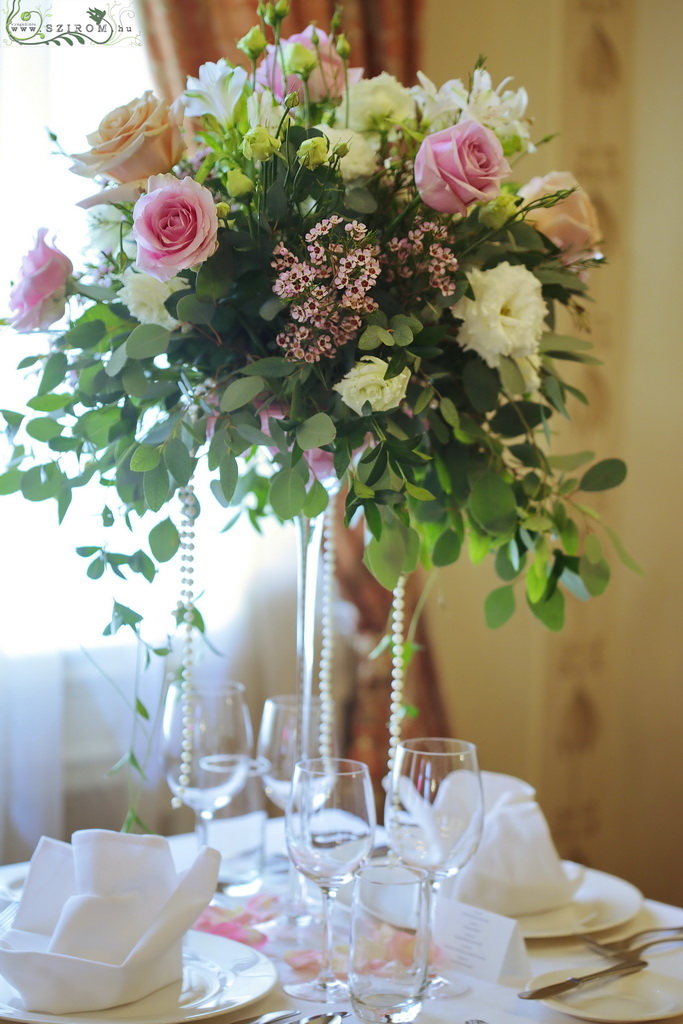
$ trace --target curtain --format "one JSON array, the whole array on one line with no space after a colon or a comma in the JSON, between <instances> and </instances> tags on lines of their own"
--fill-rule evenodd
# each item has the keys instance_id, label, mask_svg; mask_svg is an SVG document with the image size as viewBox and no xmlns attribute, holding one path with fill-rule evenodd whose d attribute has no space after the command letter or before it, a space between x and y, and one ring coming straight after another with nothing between
<instances>
[{"instance_id":1,"label":"curtain","mask_svg":"<svg viewBox=\"0 0 683 1024\"><path fill-rule=\"evenodd\" d=\"M199 65L225 57L239 63L244 56L235 48L235 42L257 22L255 0L160 0L137 0L137 10L143 31L154 80L159 93L171 101L183 92L187 75L196 76ZM419 16L422 0L346 0L343 6L342 26L352 47L351 65L364 67L366 78L387 70L406 85L413 84L419 61ZM335 0L291 0L290 13L286 27L288 35L302 30L313 20L325 31L336 6Z\"/></svg>"}]
</instances>

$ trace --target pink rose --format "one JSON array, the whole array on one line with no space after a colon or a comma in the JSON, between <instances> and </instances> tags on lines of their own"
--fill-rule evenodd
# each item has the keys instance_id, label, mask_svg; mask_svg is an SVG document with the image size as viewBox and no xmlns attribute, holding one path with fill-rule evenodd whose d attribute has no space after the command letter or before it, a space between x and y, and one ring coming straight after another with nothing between
<instances>
[{"instance_id":1,"label":"pink rose","mask_svg":"<svg viewBox=\"0 0 683 1024\"><path fill-rule=\"evenodd\" d=\"M519 195L528 203L561 190L576 188L567 198L550 207L540 207L530 211L526 219L562 250L562 262L569 264L582 257L601 255L597 249L601 234L596 211L589 197L570 172L554 171L543 177L535 177L519 190Z\"/></svg>"},{"instance_id":2,"label":"pink rose","mask_svg":"<svg viewBox=\"0 0 683 1024\"><path fill-rule=\"evenodd\" d=\"M304 32L296 33L281 41L282 46L299 43L317 55L320 61L309 76L308 83L309 98L313 102L319 102L327 98L336 99L342 95L345 89L344 64L329 36L321 29L315 29L318 39L317 49L313 41L313 26L308 26ZM269 44L266 49L266 53L257 71L257 82L264 88L270 89L279 101L290 93L295 92L303 99L303 86L301 78L297 75L288 75L285 89L283 86L283 77L279 55L273 45ZM348 68L348 83L352 84L359 80L363 73L363 68Z\"/></svg>"},{"instance_id":3,"label":"pink rose","mask_svg":"<svg viewBox=\"0 0 683 1024\"><path fill-rule=\"evenodd\" d=\"M60 250L47 244L45 240L47 229L42 227L37 233L35 246L23 259L20 272L20 278L11 290L9 298L10 307L15 313L10 325L20 334L35 329L45 329L62 317L65 311L67 282L73 272L73 264Z\"/></svg>"},{"instance_id":4,"label":"pink rose","mask_svg":"<svg viewBox=\"0 0 683 1024\"><path fill-rule=\"evenodd\" d=\"M149 178L147 194L140 197L133 210L134 223L132 233L138 245L136 267L161 281L167 281L182 270L202 263L210 257L216 249L218 223L214 199L211 192L191 178L178 179L171 175L159 175Z\"/></svg>"},{"instance_id":5,"label":"pink rose","mask_svg":"<svg viewBox=\"0 0 683 1024\"><path fill-rule=\"evenodd\" d=\"M415 159L415 182L421 197L426 205L440 212L465 214L468 207L475 202L492 200L499 195L501 179L510 173L510 167L504 157L501 143L492 131L475 121L465 121L427 136L422 143Z\"/></svg>"}]
</instances>

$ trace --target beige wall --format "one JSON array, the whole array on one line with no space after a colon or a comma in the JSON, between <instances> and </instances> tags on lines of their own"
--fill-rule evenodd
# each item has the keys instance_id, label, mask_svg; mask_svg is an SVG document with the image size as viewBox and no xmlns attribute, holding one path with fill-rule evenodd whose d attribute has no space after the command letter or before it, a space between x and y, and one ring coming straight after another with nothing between
<instances>
[{"instance_id":1,"label":"beige wall","mask_svg":"<svg viewBox=\"0 0 683 1024\"><path fill-rule=\"evenodd\" d=\"M425 0L425 34L421 66L439 84L448 77L465 77L478 53L484 52L495 83L507 75L528 89L537 138L558 130L560 136L517 168L520 179L555 168L573 170L600 206L609 265L594 276L593 342L606 367L573 378L591 397L591 407L561 434L565 451L589 447L601 456L619 455L627 460L630 475L622 488L601 497L600 509L645 570L644 578L627 571L614 557L612 582L605 595L585 605L572 603L563 634L548 634L523 607L501 631L488 632L483 624L482 601L495 580L489 568L460 564L441 574L429 604L429 627L450 710L452 732L477 741L485 768L522 775L535 784L563 854L630 879L652 896L683 904L683 702L682 555L680 526L682 425L678 396L683 368L679 304L679 240L683 226L681 102L683 95L683 4L678 0L490 0Z\"/></svg>"}]
</instances>

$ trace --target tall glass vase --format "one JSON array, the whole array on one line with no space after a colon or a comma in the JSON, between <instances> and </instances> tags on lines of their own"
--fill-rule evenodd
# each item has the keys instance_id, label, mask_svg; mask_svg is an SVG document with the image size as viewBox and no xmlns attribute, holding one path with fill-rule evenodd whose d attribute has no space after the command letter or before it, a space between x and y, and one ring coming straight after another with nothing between
<instances>
[{"instance_id":1,"label":"tall glass vase","mask_svg":"<svg viewBox=\"0 0 683 1024\"><path fill-rule=\"evenodd\" d=\"M312 756L317 756L317 751L308 750L311 733L311 706L315 669L315 640L317 589L321 557L322 538L324 525L324 512L312 519L301 515L296 518L297 538L297 593L296 648L297 673L296 686L297 711L296 746L296 761Z\"/></svg>"}]
</instances>

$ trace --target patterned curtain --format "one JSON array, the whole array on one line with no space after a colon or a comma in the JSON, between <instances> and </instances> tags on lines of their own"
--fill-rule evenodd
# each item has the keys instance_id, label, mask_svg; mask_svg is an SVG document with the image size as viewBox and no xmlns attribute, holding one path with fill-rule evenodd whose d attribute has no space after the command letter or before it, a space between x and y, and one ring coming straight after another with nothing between
<instances>
[{"instance_id":1,"label":"patterned curtain","mask_svg":"<svg viewBox=\"0 0 683 1024\"><path fill-rule=\"evenodd\" d=\"M339 584L343 595L357 611L354 639L359 666L350 717L346 723L346 752L370 765L379 803L382 799L380 781L386 770L391 683L391 660L388 651L378 657L369 657L387 631L392 597L374 579L362 563L362 542L352 531L338 531ZM234 43L257 22L255 0L137 0L138 13L142 24L157 91L171 102L183 91L187 75L196 76L200 64L226 57L239 64L244 59ZM387 70L407 86L413 83L419 62L419 11L422 0L344 0L342 26L352 47L351 65L364 68L366 78ZM411 663L406 684L406 702L415 708L415 715L404 720L404 735L442 735L449 731L423 624L417 628L416 642L421 647ZM292 0L286 34L303 30L312 20L326 30L336 5L334 0ZM406 619L409 623L418 600L419 582L416 576L408 584Z\"/></svg>"},{"instance_id":2,"label":"patterned curtain","mask_svg":"<svg viewBox=\"0 0 683 1024\"><path fill-rule=\"evenodd\" d=\"M182 92L188 75L196 76L200 64L225 57L238 63L243 57L235 47L235 42L257 22L255 0L154 0L136 0L138 15L142 25L157 91L171 102ZM351 44L353 66L364 67L367 78L386 70L407 85L413 84L419 61L419 13L422 0L344 0L342 26ZM303 30L312 20L325 31L336 6L335 0L291 0L289 17L286 24L287 34Z\"/></svg>"}]
</instances>

